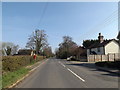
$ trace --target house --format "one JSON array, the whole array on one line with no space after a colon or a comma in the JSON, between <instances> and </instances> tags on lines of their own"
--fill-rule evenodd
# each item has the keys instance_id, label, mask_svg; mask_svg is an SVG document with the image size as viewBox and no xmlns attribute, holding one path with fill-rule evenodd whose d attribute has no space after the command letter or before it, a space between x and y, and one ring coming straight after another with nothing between
<instances>
[{"instance_id":1,"label":"house","mask_svg":"<svg viewBox=\"0 0 120 90\"><path fill-rule=\"evenodd\" d=\"M117 37L120 41L120 30Z\"/></svg>"},{"instance_id":2,"label":"house","mask_svg":"<svg viewBox=\"0 0 120 90\"><path fill-rule=\"evenodd\" d=\"M120 30L117 37L119 40L119 45L120 47ZM119 52L120 52L120 48L119 47Z\"/></svg>"},{"instance_id":3,"label":"house","mask_svg":"<svg viewBox=\"0 0 120 90\"><path fill-rule=\"evenodd\" d=\"M98 40L100 42L93 43L87 50L87 56L92 55L104 55L116 53L120 53L119 50L119 46L118 41L114 39L108 40L104 40L104 36L101 35L101 33L99 33Z\"/></svg>"},{"instance_id":4,"label":"house","mask_svg":"<svg viewBox=\"0 0 120 90\"><path fill-rule=\"evenodd\" d=\"M31 55L35 52L33 50L29 49L21 49L19 50L17 55Z\"/></svg>"},{"instance_id":5,"label":"house","mask_svg":"<svg viewBox=\"0 0 120 90\"><path fill-rule=\"evenodd\" d=\"M119 41L119 46L120 44L120 30L117 37L117 38Z\"/></svg>"}]
</instances>

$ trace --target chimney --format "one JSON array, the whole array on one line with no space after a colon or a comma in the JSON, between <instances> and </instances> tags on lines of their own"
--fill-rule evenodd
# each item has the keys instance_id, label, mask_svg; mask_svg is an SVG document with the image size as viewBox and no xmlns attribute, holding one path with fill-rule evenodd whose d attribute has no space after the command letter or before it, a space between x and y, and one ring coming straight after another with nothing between
<instances>
[{"instance_id":1,"label":"chimney","mask_svg":"<svg viewBox=\"0 0 120 90\"><path fill-rule=\"evenodd\" d=\"M105 37L100 34L102 33L99 33L98 39L100 44L101 43L105 40L103 38Z\"/></svg>"}]
</instances>

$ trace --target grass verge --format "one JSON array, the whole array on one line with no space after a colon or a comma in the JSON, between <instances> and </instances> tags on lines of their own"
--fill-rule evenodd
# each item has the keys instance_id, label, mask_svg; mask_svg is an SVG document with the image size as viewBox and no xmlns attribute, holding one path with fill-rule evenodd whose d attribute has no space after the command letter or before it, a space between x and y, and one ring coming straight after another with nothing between
<instances>
[{"instance_id":1,"label":"grass verge","mask_svg":"<svg viewBox=\"0 0 120 90\"><path fill-rule=\"evenodd\" d=\"M28 69L24 67L21 68L13 72L9 72L3 75L2 78L2 88L5 88L9 86L13 83L14 83L28 73L30 69Z\"/></svg>"},{"instance_id":2,"label":"grass verge","mask_svg":"<svg viewBox=\"0 0 120 90\"><path fill-rule=\"evenodd\" d=\"M4 74L3 72L2 77L2 79L0 79L0 83L2 80L2 88L6 88L13 84L27 74L27 73L32 69L28 67L33 65L34 67L34 64L38 62L39 61L43 60L43 57L42 56L38 56L36 60L33 60L29 62L25 65L21 65L19 68L18 70L18 68L14 70L11 70L9 71L5 69L6 70L3 69ZM17 66L18 65L21 63L15 61L17 60L16 58L13 62L14 62L16 66L17 68ZM21 58L24 56L20 57L19 55L18 58L22 60ZM11 63L12 61L10 63L11 67L12 66L14 65ZM9 60L10 61L7 57L4 57L8 59L4 59L6 60ZM6 64L6 66L8 68L7 66L9 66L9 64ZM10 58L15 58L13 56ZM7 61L6 63L8 63ZM22 63L24 63L23 61ZM17 65L16 65L16 62L17 64ZM27 59L27 56L26 57Z\"/></svg>"}]
</instances>

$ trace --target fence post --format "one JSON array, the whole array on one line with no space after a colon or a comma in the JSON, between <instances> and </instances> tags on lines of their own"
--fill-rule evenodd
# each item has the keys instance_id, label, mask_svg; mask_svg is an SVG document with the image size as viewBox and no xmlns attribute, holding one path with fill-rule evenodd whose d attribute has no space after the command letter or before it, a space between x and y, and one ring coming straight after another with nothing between
<instances>
[{"instance_id":1,"label":"fence post","mask_svg":"<svg viewBox=\"0 0 120 90\"><path fill-rule=\"evenodd\" d=\"M94 63L95 61L95 54L94 56Z\"/></svg>"},{"instance_id":2,"label":"fence post","mask_svg":"<svg viewBox=\"0 0 120 90\"><path fill-rule=\"evenodd\" d=\"M101 62L102 60L102 53L101 55Z\"/></svg>"},{"instance_id":3,"label":"fence post","mask_svg":"<svg viewBox=\"0 0 120 90\"><path fill-rule=\"evenodd\" d=\"M114 62L115 60L115 52L114 54Z\"/></svg>"},{"instance_id":4,"label":"fence post","mask_svg":"<svg viewBox=\"0 0 120 90\"><path fill-rule=\"evenodd\" d=\"M89 63L89 54L87 57Z\"/></svg>"}]
</instances>

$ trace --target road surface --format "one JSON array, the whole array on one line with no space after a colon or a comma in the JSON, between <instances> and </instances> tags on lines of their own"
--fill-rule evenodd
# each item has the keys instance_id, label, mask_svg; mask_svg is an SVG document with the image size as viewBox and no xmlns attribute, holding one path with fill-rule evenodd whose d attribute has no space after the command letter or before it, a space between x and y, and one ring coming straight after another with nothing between
<instances>
[{"instance_id":1,"label":"road surface","mask_svg":"<svg viewBox=\"0 0 120 90\"><path fill-rule=\"evenodd\" d=\"M118 76L114 74L108 73L110 72L101 71L96 69L93 63L76 63L63 60L59 59L48 59L40 64L38 68L29 76L19 84L15 87L20 88L118 88Z\"/></svg>"}]
</instances>

